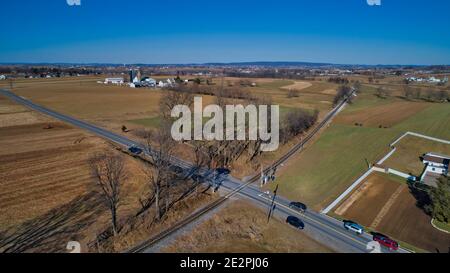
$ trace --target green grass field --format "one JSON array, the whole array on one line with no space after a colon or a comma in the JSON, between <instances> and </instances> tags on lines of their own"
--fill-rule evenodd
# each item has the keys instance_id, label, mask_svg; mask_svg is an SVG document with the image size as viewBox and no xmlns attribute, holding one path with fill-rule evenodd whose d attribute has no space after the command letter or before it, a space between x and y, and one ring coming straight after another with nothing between
<instances>
[{"instance_id":1,"label":"green grass field","mask_svg":"<svg viewBox=\"0 0 450 273\"><path fill-rule=\"evenodd\" d=\"M411 111L411 115L405 119L395 120L392 127L384 129L373 127L361 127L346 123L341 123L338 118L327 130L323 132L319 139L309 147L301 154L293 158L284 169L278 178L280 194L294 200L299 200L319 209L327 205L346 189L353 181L367 170L366 158L371 163L376 162L389 151L389 144L406 131L413 131L450 140L450 104L438 104L428 103L424 109L417 112ZM354 103L346 108L340 115L344 116L348 114L356 115L371 115L371 111L376 114L380 107L387 104L399 102L397 98L379 99L369 93L360 96Z\"/></svg>"},{"instance_id":2,"label":"green grass field","mask_svg":"<svg viewBox=\"0 0 450 273\"><path fill-rule=\"evenodd\" d=\"M442 143L424 139L412 136L408 136L404 138L396 145L397 149L395 153L383 164L386 166L406 173L410 173L416 176L420 176L424 169L424 165L419 158L424 154L430 152L435 152L445 154L450 154L450 145Z\"/></svg>"},{"instance_id":3,"label":"green grass field","mask_svg":"<svg viewBox=\"0 0 450 273\"><path fill-rule=\"evenodd\" d=\"M128 122L146 127L151 128L158 128L161 122L161 118L158 116L154 117L140 119L128 120Z\"/></svg>"},{"instance_id":4,"label":"green grass field","mask_svg":"<svg viewBox=\"0 0 450 273\"><path fill-rule=\"evenodd\" d=\"M441 222L435 219L433 219L433 224L440 229L444 230L450 233L450 224Z\"/></svg>"}]
</instances>

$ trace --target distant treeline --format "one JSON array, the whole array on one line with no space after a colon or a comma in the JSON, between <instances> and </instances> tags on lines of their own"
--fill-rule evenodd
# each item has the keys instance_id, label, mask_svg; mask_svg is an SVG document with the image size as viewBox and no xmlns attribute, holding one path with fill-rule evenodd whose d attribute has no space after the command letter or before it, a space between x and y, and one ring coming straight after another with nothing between
<instances>
[{"instance_id":1,"label":"distant treeline","mask_svg":"<svg viewBox=\"0 0 450 273\"><path fill-rule=\"evenodd\" d=\"M316 73L310 71L305 69L263 69L261 70L253 70L252 73L247 73L240 70L226 71L226 75L230 77L236 77L257 78L279 78L286 79L309 80L314 80Z\"/></svg>"},{"instance_id":2,"label":"distant treeline","mask_svg":"<svg viewBox=\"0 0 450 273\"><path fill-rule=\"evenodd\" d=\"M404 99L405 98L410 100L412 99L423 100L431 102L449 102L450 100L450 96L448 91L444 90L423 90L420 88L413 88L409 86L405 86L403 92ZM379 88L378 90L377 88L377 96L387 96L390 94L384 90Z\"/></svg>"},{"instance_id":3,"label":"distant treeline","mask_svg":"<svg viewBox=\"0 0 450 273\"><path fill-rule=\"evenodd\" d=\"M172 90L178 92L184 92L193 94L197 94L214 96L226 98L237 99L250 100L254 100L257 98L253 96L249 92L245 92L241 89L239 87L229 86L221 88L217 86L200 85L195 83L193 84L187 84L189 85L180 84L174 87L170 88Z\"/></svg>"},{"instance_id":4,"label":"distant treeline","mask_svg":"<svg viewBox=\"0 0 450 273\"><path fill-rule=\"evenodd\" d=\"M57 77L63 75L68 75L72 76L77 75L93 75L102 73L102 69L86 68L82 68L72 67L68 68L48 67L45 66L39 67L15 66L0 66L0 74L18 74L38 76L42 76L51 74Z\"/></svg>"},{"instance_id":5,"label":"distant treeline","mask_svg":"<svg viewBox=\"0 0 450 273\"><path fill-rule=\"evenodd\" d=\"M350 82L347 78L335 77L330 77L328 80L328 82L339 84L349 84Z\"/></svg>"}]
</instances>

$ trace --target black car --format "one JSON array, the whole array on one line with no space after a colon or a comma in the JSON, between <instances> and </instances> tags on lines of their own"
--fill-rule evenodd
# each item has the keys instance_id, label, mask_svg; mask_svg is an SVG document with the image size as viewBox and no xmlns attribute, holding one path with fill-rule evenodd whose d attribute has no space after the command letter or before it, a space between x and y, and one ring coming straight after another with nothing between
<instances>
[{"instance_id":1,"label":"black car","mask_svg":"<svg viewBox=\"0 0 450 273\"><path fill-rule=\"evenodd\" d=\"M184 169L178 166L173 166L173 165L168 168L173 172L177 174L179 174L179 175L184 173Z\"/></svg>"},{"instance_id":2,"label":"black car","mask_svg":"<svg viewBox=\"0 0 450 273\"><path fill-rule=\"evenodd\" d=\"M218 175L229 175L231 172L229 169L223 168L217 168L216 171Z\"/></svg>"},{"instance_id":3,"label":"black car","mask_svg":"<svg viewBox=\"0 0 450 273\"><path fill-rule=\"evenodd\" d=\"M298 229L304 229L305 226L303 222L298 218L294 216L288 216L286 220L286 224L287 223L293 226Z\"/></svg>"},{"instance_id":4,"label":"black car","mask_svg":"<svg viewBox=\"0 0 450 273\"><path fill-rule=\"evenodd\" d=\"M200 182L204 179L203 178L202 176L197 174L193 174L191 177L193 181L194 180L196 182Z\"/></svg>"},{"instance_id":5,"label":"black car","mask_svg":"<svg viewBox=\"0 0 450 273\"><path fill-rule=\"evenodd\" d=\"M289 205L290 208L292 209L303 213L306 212L307 208L308 207L304 204L299 202L291 202Z\"/></svg>"},{"instance_id":6,"label":"black car","mask_svg":"<svg viewBox=\"0 0 450 273\"><path fill-rule=\"evenodd\" d=\"M140 155L143 151L142 149L135 146L133 146L128 149L130 153L131 152L133 154Z\"/></svg>"}]
</instances>

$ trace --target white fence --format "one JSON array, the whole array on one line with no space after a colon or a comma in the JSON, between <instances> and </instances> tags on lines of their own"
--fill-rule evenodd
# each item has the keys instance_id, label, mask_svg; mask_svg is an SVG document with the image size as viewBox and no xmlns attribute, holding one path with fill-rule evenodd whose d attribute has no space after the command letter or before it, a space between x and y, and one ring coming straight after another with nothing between
<instances>
[{"instance_id":1,"label":"white fence","mask_svg":"<svg viewBox=\"0 0 450 273\"><path fill-rule=\"evenodd\" d=\"M386 173L386 170L378 167L373 167L370 169L359 178L344 192L335 200L331 204L321 211L322 213L326 214L332 210L336 206L351 192L366 178L374 171ZM391 156L395 153L396 149L395 145L401 140L405 137L409 135L442 143L446 144L450 144L450 141L437 138L417 133L411 132L406 132L392 143L389 146L393 149L389 153L384 156L381 160L376 163L381 165ZM399 176L403 178L408 179L415 181L417 180L417 178L408 174L392 169L388 169L388 173Z\"/></svg>"},{"instance_id":2,"label":"white fence","mask_svg":"<svg viewBox=\"0 0 450 273\"><path fill-rule=\"evenodd\" d=\"M321 211L321 213L326 214L328 213L337 205L351 192L365 179L373 172L373 169L371 168L364 174L355 181L352 185L327 207Z\"/></svg>"},{"instance_id":3,"label":"white fence","mask_svg":"<svg viewBox=\"0 0 450 273\"><path fill-rule=\"evenodd\" d=\"M421 138L427 139L433 141L440 142L446 144L450 144L450 141L437 138L429 136L424 135L422 134L411 132L407 132L404 134L396 140L391 144L391 147L395 146L400 140L409 135Z\"/></svg>"}]
</instances>

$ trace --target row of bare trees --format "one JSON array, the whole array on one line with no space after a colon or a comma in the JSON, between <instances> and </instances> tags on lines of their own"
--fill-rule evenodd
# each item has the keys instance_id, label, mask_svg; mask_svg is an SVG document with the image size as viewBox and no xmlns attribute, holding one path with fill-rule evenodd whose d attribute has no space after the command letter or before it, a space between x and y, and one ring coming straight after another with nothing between
<instances>
[{"instance_id":1,"label":"row of bare trees","mask_svg":"<svg viewBox=\"0 0 450 273\"><path fill-rule=\"evenodd\" d=\"M142 146L145 152L145 156L143 172L147 181L150 190L150 194L142 203L142 210L147 210L154 204L156 220L161 220L162 216L167 213L173 202L172 187L180 179L171 167L172 165L171 159L174 151L175 143L170 134L170 129L165 123L160 129L153 131L147 131ZM117 219L117 211L121 201L121 189L127 177L123 155L116 153L108 152L104 152L95 155L89 159L89 163L94 179L99 187L101 195L109 209L111 214L111 224L114 236L117 235L120 230Z\"/></svg>"},{"instance_id":2,"label":"row of bare trees","mask_svg":"<svg viewBox=\"0 0 450 273\"><path fill-rule=\"evenodd\" d=\"M247 100L251 100L255 99L252 94L236 86L226 86L228 87L221 86L219 89L215 86L206 86L195 84L190 85L178 85L170 90L180 93L184 93L197 94L203 95L218 96L226 98L238 99Z\"/></svg>"},{"instance_id":3,"label":"row of bare trees","mask_svg":"<svg viewBox=\"0 0 450 273\"><path fill-rule=\"evenodd\" d=\"M410 86L406 85L405 84L403 91L403 97L409 100L414 99L419 100L421 99L434 102L446 102L450 100L450 95L448 91L444 90L430 90L424 91L420 88L414 88Z\"/></svg>"},{"instance_id":4,"label":"row of bare trees","mask_svg":"<svg viewBox=\"0 0 450 273\"><path fill-rule=\"evenodd\" d=\"M295 137L301 134L313 126L316 122L318 118L319 111L317 109L312 113L306 111L301 109L296 109L296 110L289 112L286 116L282 122L282 125L280 133L280 140L282 143L286 143Z\"/></svg>"}]
</instances>

